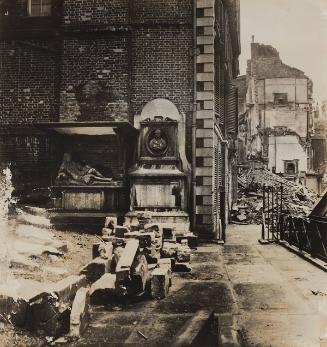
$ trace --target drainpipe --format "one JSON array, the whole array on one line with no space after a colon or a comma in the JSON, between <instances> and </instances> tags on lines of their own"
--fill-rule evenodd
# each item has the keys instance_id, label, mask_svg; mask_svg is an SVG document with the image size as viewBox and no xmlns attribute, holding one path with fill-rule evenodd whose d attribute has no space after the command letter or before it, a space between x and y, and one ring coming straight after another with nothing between
<instances>
[{"instance_id":1,"label":"drainpipe","mask_svg":"<svg viewBox=\"0 0 327 347\"><path fill-rule=\"evenodd\" d=\"M196 25L197 19L196 13L197 7L197 0L193 0L193 96L192 119L192 169L192 213L192 230L194 233L196 226L196 126L197 104L197 71L196 67L197 61L196 63L197 53L197 29Z\"/></svg>"}]
</instances>

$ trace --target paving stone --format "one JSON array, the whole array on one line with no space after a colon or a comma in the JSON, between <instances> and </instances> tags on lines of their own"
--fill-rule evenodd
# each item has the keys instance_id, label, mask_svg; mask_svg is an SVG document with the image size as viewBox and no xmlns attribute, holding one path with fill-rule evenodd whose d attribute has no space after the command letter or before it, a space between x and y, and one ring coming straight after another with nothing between
<instances>
[{"instance_id":1,"label":"paving stone","mask_svg":"<svg viewBox=\"0 0 327 347\"><path fill-rule=\"evenodd\" d=\"M216 341L215 336L211 336L212 326L216 324L214 314L212 311L204 310L199 310L194 314L192 318L187 321L178 332L176 337L174 341L171 346L173 347L200 346L215 346L218 340L218 335ZM214 341L210 341L211 338Z\"/></svg>"}]
</instances>

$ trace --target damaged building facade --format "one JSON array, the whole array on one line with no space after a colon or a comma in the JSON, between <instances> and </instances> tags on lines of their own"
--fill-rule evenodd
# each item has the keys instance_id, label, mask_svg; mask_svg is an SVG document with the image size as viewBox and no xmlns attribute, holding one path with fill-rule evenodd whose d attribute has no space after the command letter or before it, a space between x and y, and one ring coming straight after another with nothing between
<instances>
[{"instance_id":1,"label":"damaged building facade","mask_svg":"<svg viewBox=\"0 0 327 347\"><path fill-rule=\"evenodd\" d=\"M205 236L221 235L228 218L228 209L235 194L235 177L231 172L236 164L237 106L237 91L231 82L238 75L238 57L240 53L239 30L239 0L172 0L166 1L134 0L93 1L69 0L1 0L0 53L0 111L1 127L0 131L1 161L10 163L17 193L25 194L37 187L45 188L55 186L58 173L67 152L77 153L77 158L113 180L103 191L84 187L82 193L69 188L58 203L59 187L53 200L69 212L82 198L93 202L79 208L96 213L128 213L140 210L182 212L193 225L194 230Z\"/></svg>"},{"instance_id":2,"label":"damaged building facade","mask_svg":"<svg viewBox=\"0 0 327 347\"><path fill-rule=\"evenodd\" d=\"M294 180L305 180L305 174L312 170L312 155L311 136L313 131L312 96L312 81L301 71L283 63L277 51L274 47L252 42L251 47L251 58L248 63L246 76L239 77L237 83L240 87L240 133L240 159L246 161L250 159L264 162L268 169L287 178Z\"/></svg>"}]
</instances>

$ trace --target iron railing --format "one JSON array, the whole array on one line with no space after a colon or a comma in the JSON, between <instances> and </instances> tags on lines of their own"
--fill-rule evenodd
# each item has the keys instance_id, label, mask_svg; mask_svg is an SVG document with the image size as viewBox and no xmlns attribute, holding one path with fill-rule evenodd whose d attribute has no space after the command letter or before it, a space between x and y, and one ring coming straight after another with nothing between
<instances>
[{"instance_id":1,"label":"iron railing","mask_svg":"<svg viewBox=\"0 0 327 347\"><path fill-rule=\"evenodd\" d=\"M261 238L266 241L273 242L286 241L289 245L297 247L300 251L305 251L314 257L327 261L327 221L317 218L310 218L295 216L290 213L286 208L284 201L284 186L277 187L263 186L263 201L262 224L262 233Z\"/></svg>"}]
</instances>

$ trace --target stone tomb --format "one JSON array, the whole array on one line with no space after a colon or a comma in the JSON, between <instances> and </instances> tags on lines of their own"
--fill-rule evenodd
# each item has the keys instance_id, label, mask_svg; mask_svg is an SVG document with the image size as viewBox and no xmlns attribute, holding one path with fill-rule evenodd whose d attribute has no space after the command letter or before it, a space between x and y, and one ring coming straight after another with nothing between
<instances>
[{"instance_id":1,"label":"stone tomb","mask_svg":"<svg viewBox=\"0 0 327 347\"><path fill-rule=\"evenodd\" d=\"M134 150L135 152L138 131L127 121L111 121L109 122L93 122L47 123L37 124L37 127L52 134L52 143L60 164L59 168L54 168L54 184L51 189L54 193L53 207L57 212L58 216L62 215L75 217L82 217L91 213L92 217L101 216L102 220L109 212L120 215L128 211L129 203L129 184L127 180L127 170L132 164ZM111 154L110 161L108 157L108 147L111 152L116 151L115 155ZM117 142L118 146L110 150L110 144ZM102 166L104 171L97 169L97 165ZM95 151L96 145L100 148ZM112 167L108 167L108 161Z\"/></svg>"}]
</instances>

